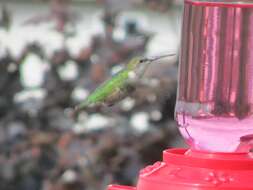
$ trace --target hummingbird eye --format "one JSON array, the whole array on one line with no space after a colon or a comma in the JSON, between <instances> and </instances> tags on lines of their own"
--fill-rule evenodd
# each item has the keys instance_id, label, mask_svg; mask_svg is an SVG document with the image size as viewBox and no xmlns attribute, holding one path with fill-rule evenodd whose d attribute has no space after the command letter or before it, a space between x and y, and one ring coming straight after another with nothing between
<instances>
[{"instance_id":1,"label":"hummingbird eye","mask_svg":"<svg viewBox=\"0 0 253 190\"><path fill-rule=\"evenodd\" d=\"M146 61L148 60L146 59L142 59L141 58L140 63L142 63Z\"/></svg>"}]
</instances>

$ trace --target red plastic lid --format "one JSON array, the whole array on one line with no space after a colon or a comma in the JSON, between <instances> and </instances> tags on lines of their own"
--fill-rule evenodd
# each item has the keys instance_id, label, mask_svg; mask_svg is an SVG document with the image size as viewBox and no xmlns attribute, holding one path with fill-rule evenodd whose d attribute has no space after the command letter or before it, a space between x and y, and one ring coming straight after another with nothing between
<instances>
[{"instance_id":1,"label":"red plastic lid","mask_svg":"<svg viewBox=\"0 0 253 190\"><path fill-rule=\"evenodd\" d=\"M140 171L139 181L136 189L134 187L116 186L110 186L109 190L249 190L253 190L253 160L249 154L245 153L215 153L199 152L183 149L170 149L163 152L163 162L157 162L153 165L147 167Z\"/></svg>"}]
</instances>

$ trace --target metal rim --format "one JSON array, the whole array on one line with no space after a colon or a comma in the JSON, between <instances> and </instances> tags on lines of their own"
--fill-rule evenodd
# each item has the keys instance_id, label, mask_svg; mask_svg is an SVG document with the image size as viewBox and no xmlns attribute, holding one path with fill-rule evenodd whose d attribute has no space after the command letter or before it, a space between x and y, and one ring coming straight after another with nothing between
<instances>
[{"instance_id":1,"label":"metal rim","mask_svg":"<svg viewBox=\"0 0 253 190\"><path fill-rule=\"evenodd\" d=\"M233 0L229 1L223 0L224 1L210 0L185 0L186 3L192 4L196 6L209 6L222 7L226 7L243 8L253 8L253 1L249 0Z\"/></svg>"}]
</instances>

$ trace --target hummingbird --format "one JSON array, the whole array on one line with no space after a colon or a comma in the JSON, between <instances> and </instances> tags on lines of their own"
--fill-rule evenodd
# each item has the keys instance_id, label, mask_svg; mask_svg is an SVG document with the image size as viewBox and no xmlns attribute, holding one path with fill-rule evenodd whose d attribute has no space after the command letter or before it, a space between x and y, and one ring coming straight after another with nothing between
<instances>
[{"instance_id":1,"label":"hummingbird","mask_svg":"<svg viewBox=\"0 0 253 190\"><path fill-rule=\"evenodd\" d=\"M168 55L157 56L146 58L136 57L130 60L130 61L125 67L125 68L114 74L111 78L107 80L98 87L81 103L75 107L74 114L78 113L82 110L85 110L91 108L95 108L103 106L111 106L128 96L128 94L134 91L137 83L143 76L149 65L154 62L160 59L167 57L173 56L176 54L166 54Z\"/></svg>"}]
</instances>

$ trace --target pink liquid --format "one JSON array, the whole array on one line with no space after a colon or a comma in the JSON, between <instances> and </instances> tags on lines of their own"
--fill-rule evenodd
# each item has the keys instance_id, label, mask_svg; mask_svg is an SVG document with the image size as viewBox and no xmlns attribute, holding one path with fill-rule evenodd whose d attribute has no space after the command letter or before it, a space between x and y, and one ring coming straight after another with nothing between
<instances>
[{"instance_id":1,"label":"pink liquid","mask_svg":"<svg viewBox=\"0 0 253 190\"><path fill-rule=\"evenodd\" d=\"M199 4L192 4L189 0L185 7L184 11L182 43L179 84L176 112L176 117L181 133L186 140L193 148L207 151L222 152L247 151L252 148L253 136L253 8L247 8L231 6L222 7L214 6L206 6Z\"/></svg>"},{"instance_id":2,"label":"pink liquid","mask_svg":"<svg viewBox=\"0 0 253 190\"><path fill-rule=\"evenodd\" d=\"M180 126L179 128L181 133L191 147L197 150L202 150L220 152L243 152L248 151L251 149L253 141L250 139L246 142L242 142L242 137L246 137L250 134L253 134L253 127L252 129L253 122L253 118L247 118L243 120L238 119L233 117L220 117L200 118L196 118L182 114L177 114L177 121Z\"/></svg>"}]
</instances>

